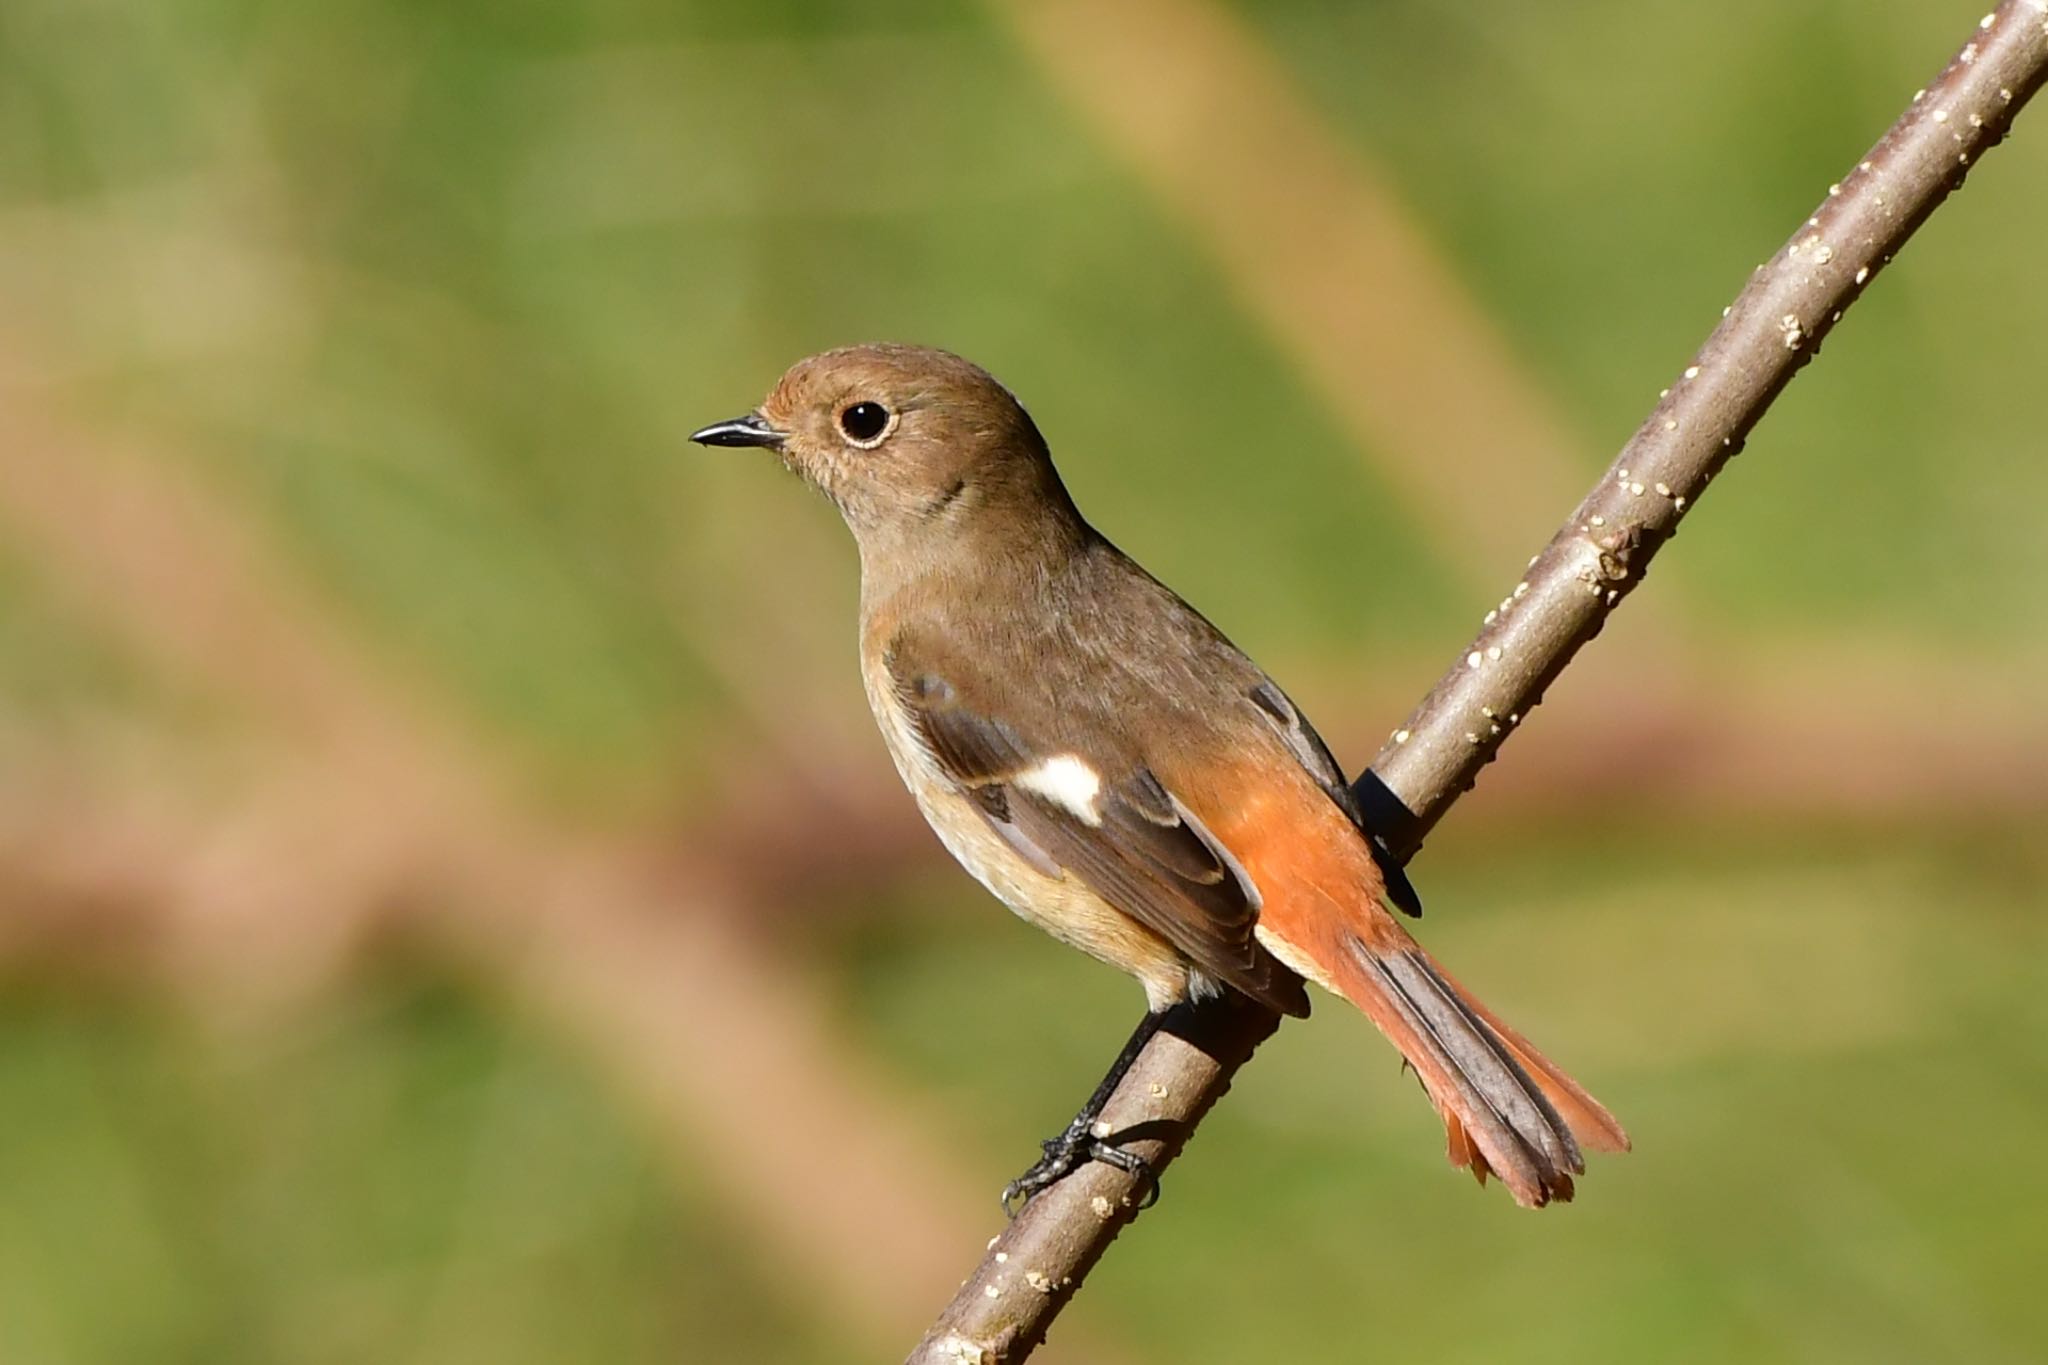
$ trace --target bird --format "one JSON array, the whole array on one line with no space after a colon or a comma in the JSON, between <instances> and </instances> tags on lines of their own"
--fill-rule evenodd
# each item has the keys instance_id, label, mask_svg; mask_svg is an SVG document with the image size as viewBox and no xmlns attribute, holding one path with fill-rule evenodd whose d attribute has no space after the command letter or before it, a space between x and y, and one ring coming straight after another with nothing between
<instances>
[{"instance_id":1,"label":"bird","mask_svg":"<svg viewBox=\"0 0 2048 1365\"><path fill-rule=\"evenodd\" d=\"M889 754L919 809L947 850L983 886L1024 920L1138 980L1148 1010L1114 1067L1072 1123L1002 1195L1008 1209L1092 1160L1148 1174L1144 1162L1095 1129L1096 1114L1169 1009L1238 994L1289 1017L1308 1014L1307 982L1358 1007L1397 1048L1444 1122L1448 1159L1484 1183L1494 1175L1525 1208L1571 1199L1587 1151L1627 1151L1630 1139L1608 1109L1460 986L1412 937L1388 907L1420 914L1413 888L1364 815L1331 751L1289 696L1215 626L1101 535L1077 510L1035 422L1015 396L985 370L947 351L903 344L858 344L797 361L753 411L691 433L702 446L766 448L837 508L858 546L861 679Z\"/></svg>"}]
</instances>

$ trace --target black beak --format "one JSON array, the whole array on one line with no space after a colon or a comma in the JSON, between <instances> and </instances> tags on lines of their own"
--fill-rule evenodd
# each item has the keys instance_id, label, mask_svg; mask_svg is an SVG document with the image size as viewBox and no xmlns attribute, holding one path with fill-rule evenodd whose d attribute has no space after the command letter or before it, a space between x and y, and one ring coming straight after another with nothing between
<instances>
[{"instance_id":1,"label":"black beak","mask_svg":"<svg viewBox=\"0 0 2048 1365\"><path fill-rule=\"evenodd\" d=\"M751 413L737 418L712 424L692 433L689 440L708 446L735 447L763 447L779 449L786 438L786 433L775 430L759 414Z\"/></svg>"}]
</instances>

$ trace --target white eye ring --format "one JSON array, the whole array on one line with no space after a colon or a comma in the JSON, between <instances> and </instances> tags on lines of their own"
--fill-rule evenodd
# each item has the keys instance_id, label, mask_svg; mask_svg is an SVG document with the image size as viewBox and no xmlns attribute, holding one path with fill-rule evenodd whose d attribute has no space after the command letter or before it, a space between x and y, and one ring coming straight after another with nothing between
<instances>
[{"instance_id":1,"label":"white eye ring","mask_svg":"<svg viewBox=\"0 0 2048 1365\"><path fill-rule=\"evenodd\" d=\"M840 435L848 444L863 450L873 449L889 438L898 425L899 415L882 404L871 400L861 400L846 405L838 414L836 422Z\"/></svg>"}]
</instances>

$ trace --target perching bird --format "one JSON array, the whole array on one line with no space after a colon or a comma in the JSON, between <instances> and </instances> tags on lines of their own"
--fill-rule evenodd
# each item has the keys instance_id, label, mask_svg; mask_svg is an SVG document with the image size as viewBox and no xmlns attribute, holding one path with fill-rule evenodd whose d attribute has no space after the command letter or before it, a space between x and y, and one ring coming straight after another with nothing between
<instances>
[{"instance_id":1,"label":"perching bird","mask_svg":"<svg viewBox=\"0 0 2048 1365\"><path fill-rule=\"evenodd\" d=\"M1370 1017L1412 1066L1446 1125L1450 1162L1499 1179L1527 1207L1571 1197L1584 1149L1625 1151L1629 1139L1605 1108L1456 984L1411 938L1381 902L1416 908L1405 878L1377 847L1331 753L1287 695L1211 624L1092 529L1072 503L1036 426L1012 395L986 372L942 350L869 344L823 353L791 367L756 412L694 432L699 444L766 447L836 504L858 543L861 568L861 663L867 694L890 753L922 812L956 860L1023 919L1139 979L1150 1008L1118 1071L1172 1005L1234 990L1292 1016L1308 1013L1303 978L1348 1000ZM1138 1159L1090 1131L1116 1070L1081 1115L1004 1197L1029 1196L1089 1158L1139 1170Z\"/></svg>"}]
</instances>

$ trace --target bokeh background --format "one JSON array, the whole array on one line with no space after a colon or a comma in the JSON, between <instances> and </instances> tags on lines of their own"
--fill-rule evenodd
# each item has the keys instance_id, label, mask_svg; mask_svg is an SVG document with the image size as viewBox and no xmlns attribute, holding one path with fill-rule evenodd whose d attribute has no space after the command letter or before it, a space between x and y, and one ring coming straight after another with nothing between
<instances>
[{"instance_id":1,"label":"bokeh background","mask_svg":"<svg viewBox=\"0 0 2048 1365\"><path fill-rule=\"evenodd\" d=\"M765 459L686 446L690 428L746 410L799 354L859 338L921 339L984 361L1030 402L1096 522L1266 661L1355 766L1400 719L1674 375L1729 297L1967 35L1982 3L1733 0L1714 6L1023 0L728 0L5 0L0 41L0 1362L838 1362L902 1352L997 1227L996 1191L1085 1093L1141 1008L1129 983L1014 923L949 866L896 788L852 669L855 562L833 514ZM2048 468L2041 420L2048 136L2034 115L1919 237L1773 413L1639 594L1417 860L1428 942L1625 1117L1638 1152L1594 1167L1576 1206L1532 1217L1448 1171L1429 1108L1364 1023L1330 1007L1269 1043L1055 1333L1052 1362L2048 1359L2048 927L2048 716Z\"/></svg>"}]
</instances>

